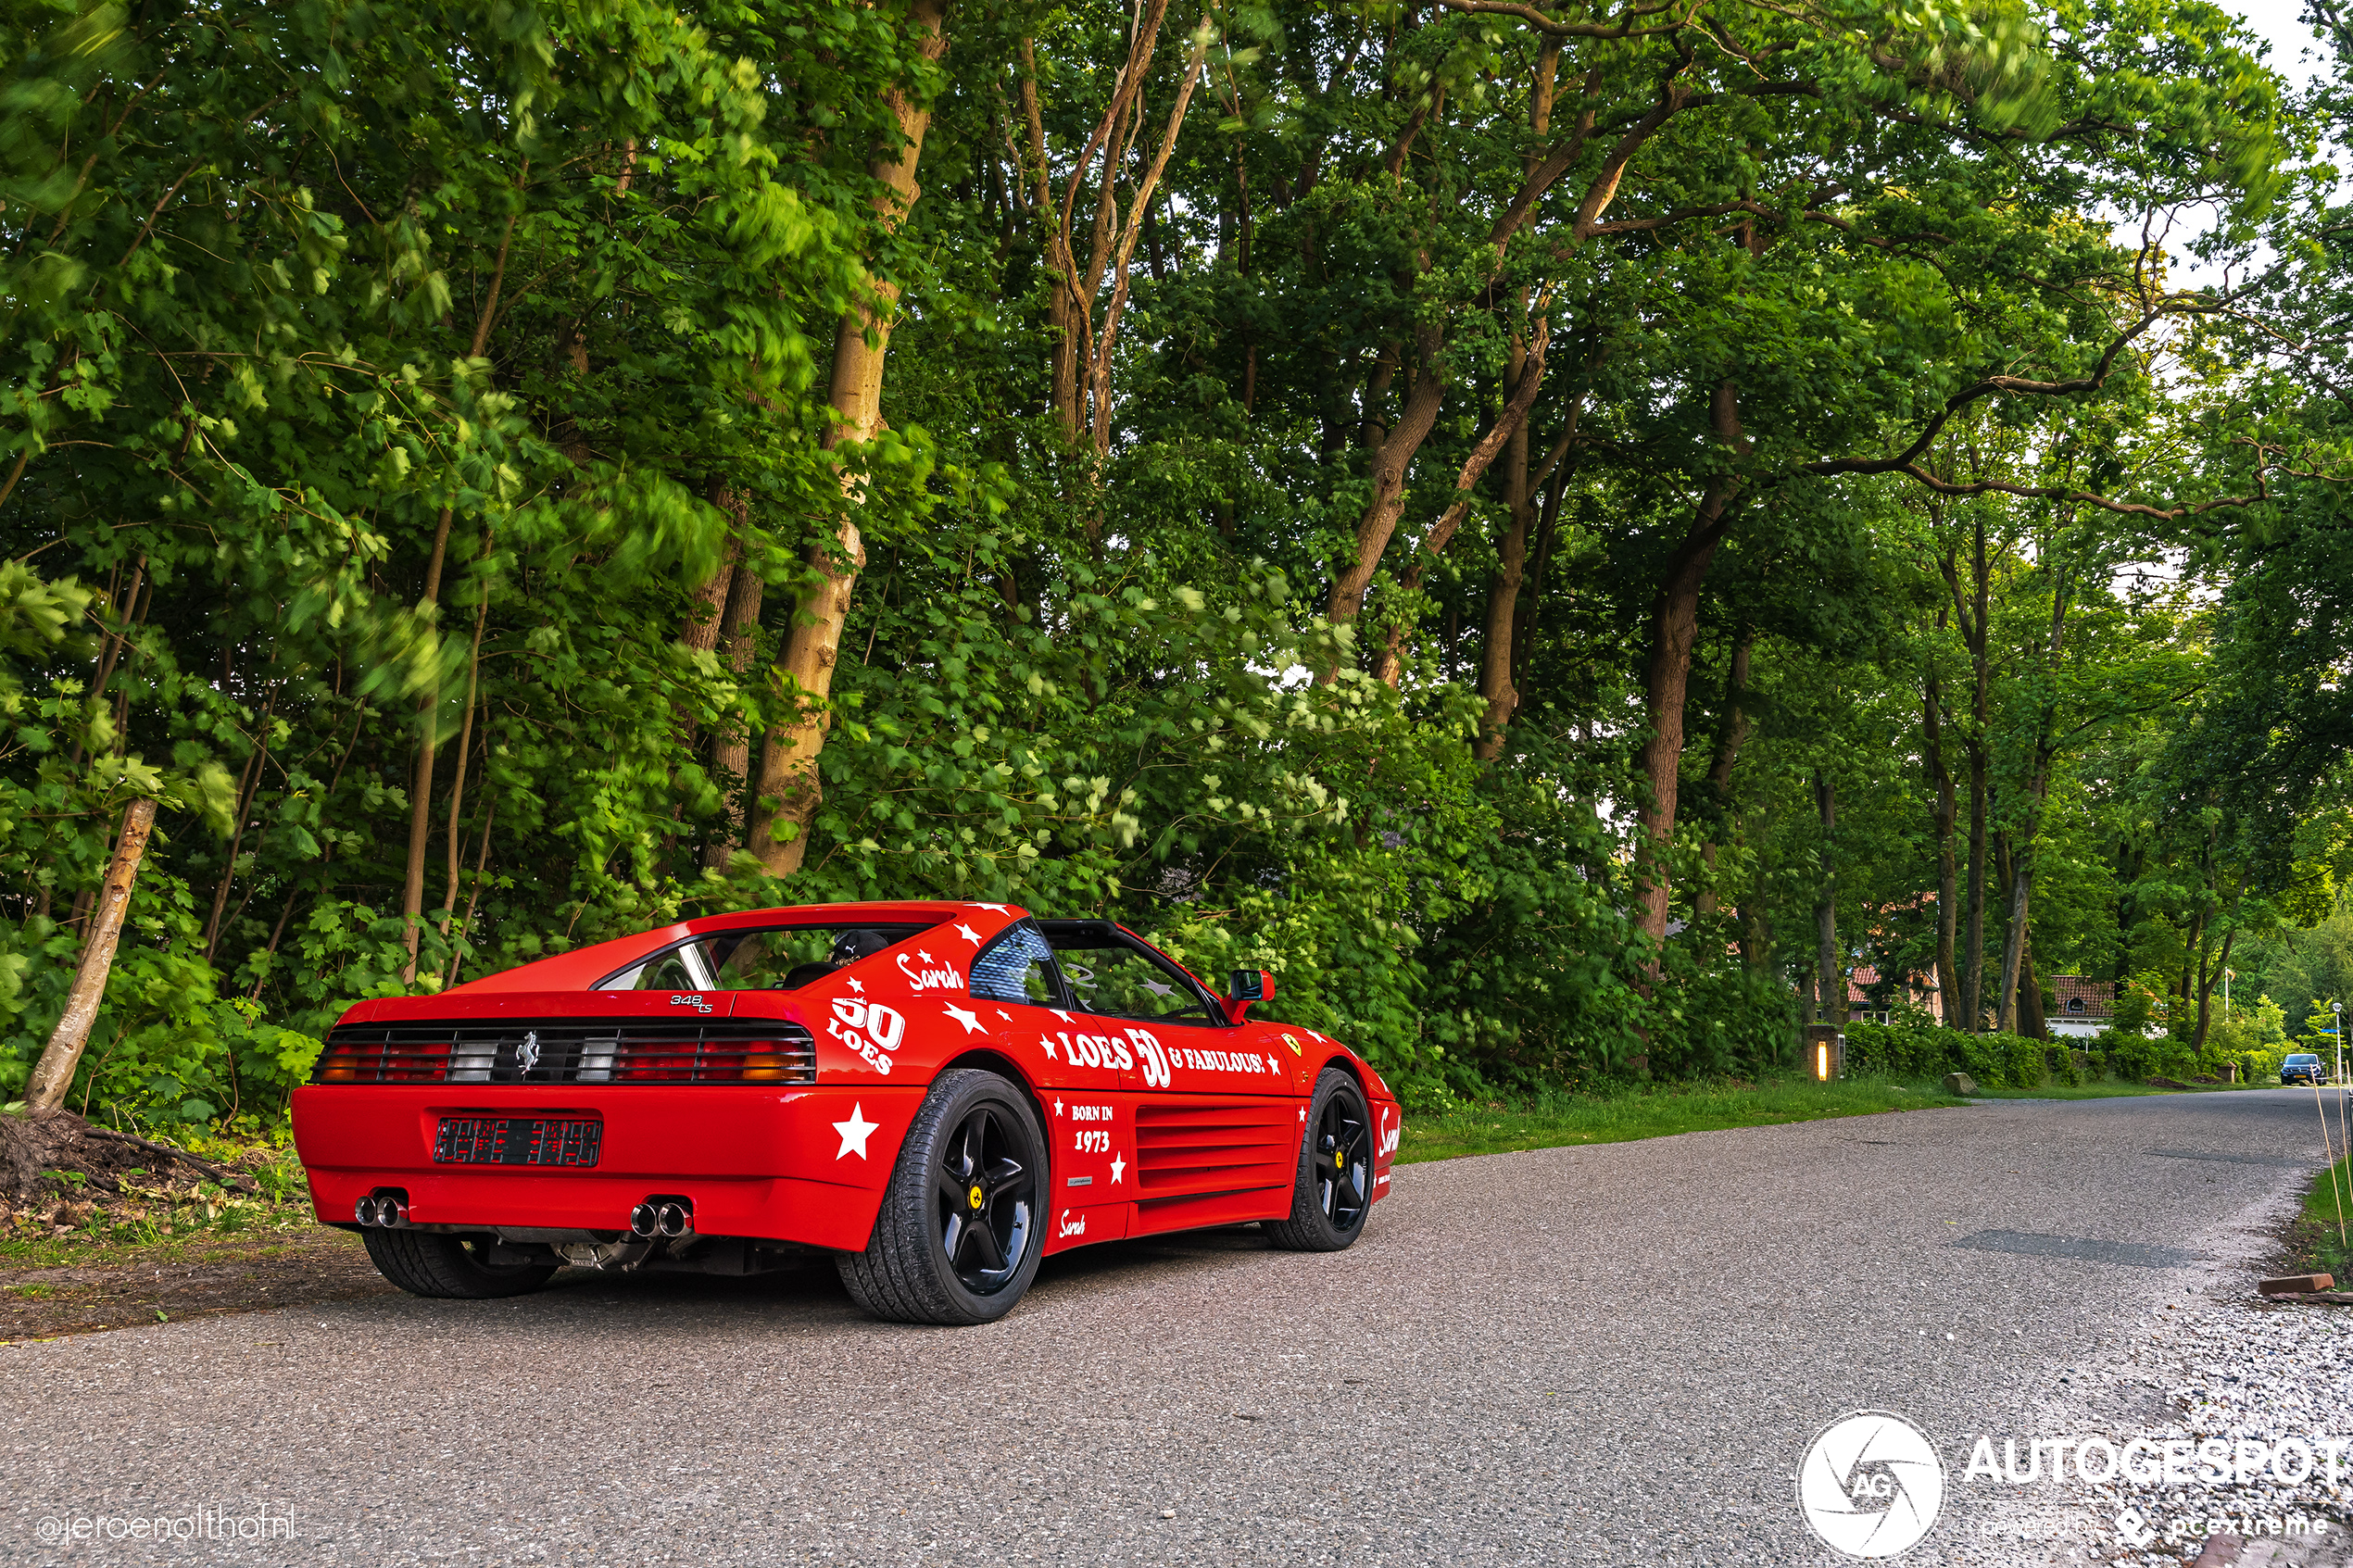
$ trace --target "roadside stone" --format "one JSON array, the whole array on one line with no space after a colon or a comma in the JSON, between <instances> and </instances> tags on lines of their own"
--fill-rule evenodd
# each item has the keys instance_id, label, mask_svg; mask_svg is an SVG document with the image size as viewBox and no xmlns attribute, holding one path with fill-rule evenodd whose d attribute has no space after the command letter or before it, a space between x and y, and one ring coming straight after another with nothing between
<instances>
[{"instance_id":1,"label":"roadside stone","mask_svg":"<svg viewBox=\"0 0 2353 1568\"><path fill-rule=\"evenodd\" d=\"M1976 1096L1980 1090L1968 1073L1957 1072L1945 1075L1942 1083L1947 1092L1957 1097L1968 1098Z\"/></svg>"}]
</instances>

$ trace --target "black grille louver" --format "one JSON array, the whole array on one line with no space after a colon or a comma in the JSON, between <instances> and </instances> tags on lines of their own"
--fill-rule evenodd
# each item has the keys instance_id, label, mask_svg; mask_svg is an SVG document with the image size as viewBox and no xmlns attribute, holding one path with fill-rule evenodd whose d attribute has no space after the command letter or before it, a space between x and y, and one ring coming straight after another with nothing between
<instances>
[{"instance_id":1,"label":"black grille louver","mask_svg":"<svg viewBox=\"0 0 2353 1568\"><path fill-rule=\"evenodd\" d=\"M800 1025L773 1019L699 1022L662 1020L571 1020L486 1024L422 1021L344 1026L332 1032L310 1078L313 1084L666 1085L697 1084L813 1084L816 1080L814 1038Z\"/></svg>"}]
</instances>

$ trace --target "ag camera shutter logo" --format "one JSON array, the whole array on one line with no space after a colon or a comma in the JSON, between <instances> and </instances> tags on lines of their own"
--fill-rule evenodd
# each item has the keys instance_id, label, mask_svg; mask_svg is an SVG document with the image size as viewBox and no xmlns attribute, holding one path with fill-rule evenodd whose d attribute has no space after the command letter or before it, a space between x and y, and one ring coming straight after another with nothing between
<instances>
[{"instance_id":1,"label":"ag camera shutter logo","mask_svg":"<svg viewBox=\"0 0 2353 1568\"><path fill-rule=\"evenodd\" d=\"M1797 1478L1798 1508L1815 1535L1833 1550L1860 1560L1895 1557L1919 1541L1932 1528L1940 1512L1944 1488L1944 1467L1927 1436L1903 1418L1885 1411L1863 1411L1843 1417L1818 1433L1806 1453Z\"/></svg>"}]
</instances>

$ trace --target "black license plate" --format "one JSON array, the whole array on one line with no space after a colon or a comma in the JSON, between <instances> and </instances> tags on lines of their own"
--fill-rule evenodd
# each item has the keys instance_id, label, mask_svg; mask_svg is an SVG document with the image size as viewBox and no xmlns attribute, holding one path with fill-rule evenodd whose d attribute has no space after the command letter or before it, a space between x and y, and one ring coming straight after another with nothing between
<instances>
[{"instance_id":1,"label":"black license plate","mask_svg":"<svg viewBox=\"0 0 2353 1568\"><path fill-rule=\"evenodd\" d=\"M496 1118L448 1117L441 1119L434 1152L435 1162L588 1168L597 1165L601 1137L601 1124L598 1121L522 1117Z\"/></svg>"}]
</instances>

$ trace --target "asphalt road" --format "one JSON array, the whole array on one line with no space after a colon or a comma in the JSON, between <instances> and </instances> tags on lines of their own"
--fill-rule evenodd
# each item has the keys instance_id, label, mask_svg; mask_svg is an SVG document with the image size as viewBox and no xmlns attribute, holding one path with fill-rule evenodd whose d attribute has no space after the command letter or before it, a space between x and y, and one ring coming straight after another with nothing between
<instances>
[{"instance_id":1,"label":"asphalt road","mask_svg":"<svg viewBox=\"0 0 2353 1568\"><path fill-rule=\"evenodd\" d=\"M827 1271L744 1282L587 1279L513 1302L448 1303L390 1298L111 1333L0 1351L0 1562L371 1563L1826 1563L1797 1513L1792 1478L1816 1431L1857 1407L1897 1411L1924 1428L1957 1467L1972 1433L2017 1431L2090 1345L2210 1280L2212 1263L2258 1250L2257 1216L2320 1162L2320 1137L2309 1091L1985 1105L1405 1167L1353 1250L1330 1257L1270 1253L1247 1230L1091 1249L1048 1264L1030 1299L1004 1323L963 1331L876 1325L858 1316ZM292 1516L293 1542L42 1543L44 1520L196 1514ZM1972 1549L1957 1495L1927 1555L2001 1563L2007 1549Z\"/></svg>"}]
</instances>

